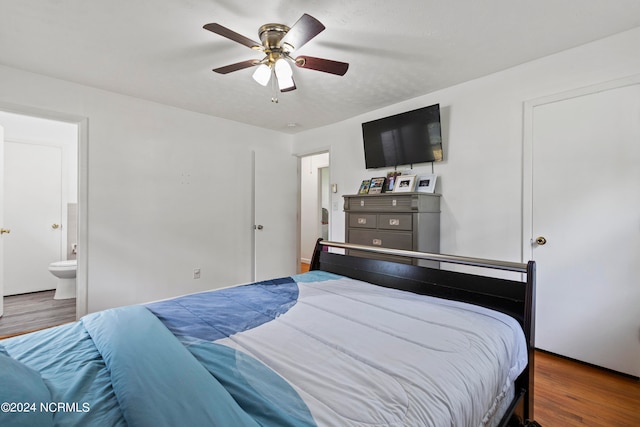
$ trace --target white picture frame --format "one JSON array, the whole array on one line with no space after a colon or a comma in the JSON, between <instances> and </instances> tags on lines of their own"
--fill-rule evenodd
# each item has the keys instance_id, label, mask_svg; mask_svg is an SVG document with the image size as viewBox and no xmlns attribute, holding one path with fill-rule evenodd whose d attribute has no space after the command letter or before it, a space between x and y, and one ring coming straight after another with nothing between
<instances>
[{"instance_id":1,"label":"white picture frame","mask_svg":"<svg viewBox=\"0 0 640 427\"><path fill-rule=\"evenodd\" d=\"M423 175L417 176L416 183L416 192L435 193L435 188L437 177L437 175L433 174L425 174Z\"/></svg>"},{"instance_id":2,"label":"white picture frame","mask_svg":"<svg viewBox=\"0 0 640 427\"><path fill-rule=\"evenodd\" d=\"M410 192L414 191L416 179L416 175L398 175L395 180L395 183L393 191L395 193Z\"/></svg>"}]
</instances>

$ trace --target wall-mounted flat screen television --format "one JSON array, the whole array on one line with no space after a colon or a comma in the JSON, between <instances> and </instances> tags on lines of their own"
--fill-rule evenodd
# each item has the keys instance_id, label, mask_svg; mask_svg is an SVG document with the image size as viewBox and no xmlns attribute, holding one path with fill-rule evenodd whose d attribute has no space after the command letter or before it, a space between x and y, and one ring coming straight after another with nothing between
<instances>
[{"instance_id":1,"label":"wall-mounted flat screen television","mask_svg":"<svg viewBox=\"0 0 640 427\"><path fill-rule=\"evenodd\" d=\"M362 124L365 159L366 168L395 167L401 165L409 165L428 162L443 161L440 115L439 103L431 106L421 108L368 122Z\"/></svg>"}]
</instances>

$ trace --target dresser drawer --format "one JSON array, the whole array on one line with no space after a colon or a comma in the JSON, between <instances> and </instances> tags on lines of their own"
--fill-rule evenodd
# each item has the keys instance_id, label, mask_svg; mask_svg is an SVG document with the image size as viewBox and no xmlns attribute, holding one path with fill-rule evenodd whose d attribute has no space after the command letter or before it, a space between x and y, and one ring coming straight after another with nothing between
<instances>
[{"instance_id":1,"label":"dresser drawer","mask_svg":"<svg viewBox=\"0 0 640 427\"><path fill-rule=\"evenodd\" d=\"M381 195L345 196L345 211L366 211L370 212L389 211L406 211L404 212L415 210L412 206L412 196L403 194L398 195L390 194L385 194Z\"/></svg>"},{"instance_id":2,"label":"dresser drawer","mask_svg":"<svg viewBox=\"0 0 640 427\"><path fill-rule=\"evenodd\" d=\"M358 228L377 228L377 214L353 213L349 215L349 227Z\"/></svg>"},{"instance_id":3,"label":"dresser drawer","mask_svg":"<svg viewBox=\"0 0 640 427\"><path fill-rule=\"evenodd\" d=\"M408 231L412 230L412 222L413 214L379 214L378 219L378 228L382 229L393 230L401 230Z\"/></svg>"},{"instance_id":4,"label":"dresser drawer","mask_svg":"<svg viewBox=\"0 0 640 427\"><path fill-rule=\"evenodd\" d=\"M376 212L380 213L397 212L440 212L440 195L427 193L384 193L380 194L344 196L344 210L347 212Z\"/></svg>"},{"instance_id":5,"label":"dresser drawer","mask_svg":"<svg viewBox=\"0 0 640 427\"><path fill-rule=\"evenodd\" d=\"M413 249L413 237L411 232L398 232L373 230L353 229L349 229L349 242L351 243L389 248L411 250Z\"/></svg>"}]
</instances>

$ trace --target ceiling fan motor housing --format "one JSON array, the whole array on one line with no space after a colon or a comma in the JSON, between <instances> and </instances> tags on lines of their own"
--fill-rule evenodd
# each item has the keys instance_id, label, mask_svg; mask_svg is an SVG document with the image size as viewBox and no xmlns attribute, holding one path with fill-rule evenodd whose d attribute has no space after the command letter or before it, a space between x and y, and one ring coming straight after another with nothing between
<instances>
[{"instance_id":1,"label":"ceiling fan motor housing","mask_svg":"<svg viewBox=\"0 0 640 427\"><path fill-rule=\"evenodd\" d=\"M287 26L282 24L273 23L269 23L261 26L259 30L259 36L262 43L265 49L278 51L283 49L283 46L281 46L281 40L287 33L291 29Z\"/></svg>"}]
</instances>

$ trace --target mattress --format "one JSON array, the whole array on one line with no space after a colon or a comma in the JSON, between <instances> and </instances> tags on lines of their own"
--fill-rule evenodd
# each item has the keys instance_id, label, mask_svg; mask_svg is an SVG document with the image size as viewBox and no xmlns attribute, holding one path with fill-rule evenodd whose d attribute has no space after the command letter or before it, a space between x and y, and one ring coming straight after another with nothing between
<instances>
[{"instance_id":1,"label":"mattress","mask_svg":"<svg viewBox=\"0 0 640 427\"><path fill-rule=\"evenodd\" d=\"M171 425L171 420L194 425L204 420L211 425L233 425L317 426L479 426L496 424L512 397L514 381L528 363L523 331L515 320L503 314L477 306L380 287L328 273L312 272L290 277L176 298L142 306L121 308L89 315L77 323L0 342L8 356L38 373L51 393L50 401L87 403L91 410L54 412L52 417L54 424L87 425Z\"/></svg>"}]
</instances>

